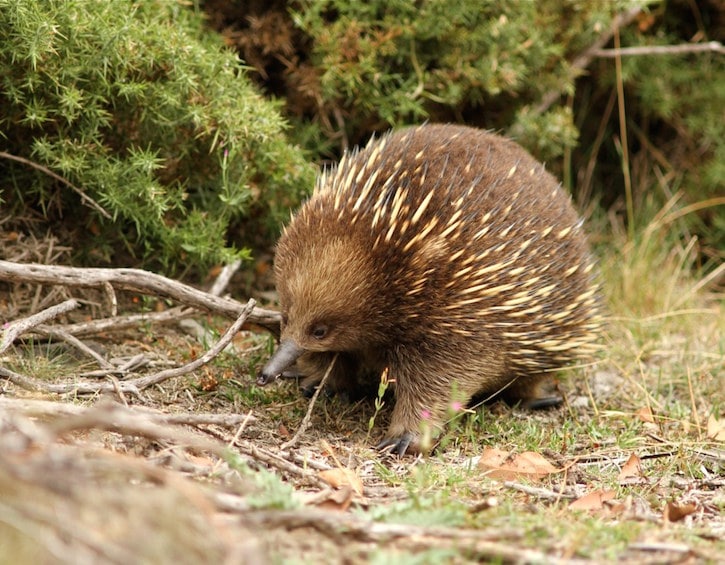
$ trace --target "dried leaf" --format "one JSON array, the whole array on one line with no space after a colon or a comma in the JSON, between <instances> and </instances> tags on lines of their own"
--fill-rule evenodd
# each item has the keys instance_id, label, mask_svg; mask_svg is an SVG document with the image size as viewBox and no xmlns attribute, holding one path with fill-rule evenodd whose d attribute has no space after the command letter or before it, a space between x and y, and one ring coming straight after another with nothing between
<instances>
[{"instance_id":1,"label":"dried leaf","mask_svg":"<svg viewBox=\"0 0 725 565\"><path fill-rule=\"evenodd\" d=\"M359 495L362 495L363 491L363 484L361 480L353 470L345 468L335 468L337 469L324 470L319 472L318 475L321 479L334 488L340 488L344 486L349 486L353 491Z\"/></svg>"},{"instance_id":2,"label":"dried leaf","mask_svg":"<svg viewBox=\"0 0 725 565\"><path fill-rule=\"evenodd\" d=\"M477 465L485 471L488 477L499 480L515 480L520 478L539 479L553 473L557 473L561 470L554 466L541 455L535 452L525 452L514 456L509 452L492 448L487 448L483 452Z\"/></svg>"},{"instance_id":3,"label":"dried leaf","mask_svg":"<svg viewBox=\"0 0 725 565\"><path fill-rule=\"evenodd\" d=\"M650 423L654 424L655 422L654 416L650 407L645 406L637 410L635 414L641 422Z\"/></svg>"},{"instance_id":4,"label":"dried leaf","mask_svg":"<svg viewBox=\"0 0 725 565\"><path fill-rule=\"evenodd\" d=\"M620 481L630 478L644 478L644 474L641 465L641 460L636 454L631 454L629 458L622 468L617 479Z\"/></svg>"},{"instance_id":5,"label":"dried leaf","mask_svg":"<svg viewBox=\"0 0 725 565\"><path fill-rule=\"evenodd\" d=\"M725 419L718 419L712 414L708 417L707 428L707 437L716 441L721 442L725 442Z\"/></svg>"},{"instance_id":6,"label":"dried leaf","mask_svg":"<svg viewBox=\"0 0 725 565\"><path fill-rule=\"evenodd\" d=\"M289 431L284 424L280 423L278 427L278 432L281 437L285 439L290 439L291 435Z\"/></svg>"},{"instance_id":7,"label":"dried leaf","mask_svg":"<svg viewBox=\"0 0 725 565\"><path fill-rule=\"evenodd\" d=\"M188 452L184 454L184 458L194 464L200 467L214 467L217 463L217 461L209 457L205 456L200 456L192 454Z\"/></svg>"},{"instance_id":8,"label":"dried leaf","mask_svg":"<svg viewBox=\"0 0 725 565\"><path fill-rule=\"evenodd\" d=\"M607 505L608 515L614 517L623 515L626 512L630 512L633 506L633 500L631 495L629 495L621 502L617 502L615 501Z\"/></svg>"},{"instance_id":9,"label":"dried leaf","mask_svg":"<svg viewBox=\"0 0 725 565\"><path fill-rule=\"evenodd\" d=\"M697 508L696 503L689 503L682 505L677 505L671 502L668 502L664 509L663 514L665 521L673 522L678 521L695 512Z\"/></svg>"},{"instance_id":10,"label":"dried leaf","mask_svg":"<svg viewBox=\"0 0 725 565\"><path fill-rule=\"evenodd\" d=\"M319 497L315 502L315 506L322 509L336 511L346 511L351 505L353 498L353 488L349 485L345 485L340 488L333 490L326 489L323 497Z\"/></svg>"},{"instance_id":11,"label":"dried leaf","mask_svg":"<svg viewBox=\"0 0 725 565\"><path fill-rule=\"evenodd\" d=\"M602 491L604 490L596 490L576 500L570 504L569 508L573 510L599 510L603 508L605 502L614 499L616 493L612 490Z\"/></svg>"}]
</instances>

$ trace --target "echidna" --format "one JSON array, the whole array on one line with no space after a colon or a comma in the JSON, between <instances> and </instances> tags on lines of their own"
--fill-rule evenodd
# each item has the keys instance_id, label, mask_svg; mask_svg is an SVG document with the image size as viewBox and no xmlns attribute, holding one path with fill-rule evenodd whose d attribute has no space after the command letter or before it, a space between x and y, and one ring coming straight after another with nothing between
<instances>
[{"instance_id":1,"label":"echidna","mask_svg":"<svg viewBox=\"0 0 725 565\"><path fill-rule=\"evenodd\" d=\"M547 373L593 351L600 323L592 261L581 222L562 187L536 160L512 140L466 126L431 124L390 133L361 149L347 153L336 168L322 174L311 197L294 216L278 242L274 268L283 321L280 346L259 375L259 384L270 382L295 363L308 388L319 383L335 353L338 357L327 383L333 392L351 391L367 384L374 391L385 368L394 384L395 404L386 438L380 445L401 454L416 447L423 419L438 425L454 397L465 403L476 394L502 392L510 398L532 401L540 397L539 385Z\"/></svg>"}]
</instances>

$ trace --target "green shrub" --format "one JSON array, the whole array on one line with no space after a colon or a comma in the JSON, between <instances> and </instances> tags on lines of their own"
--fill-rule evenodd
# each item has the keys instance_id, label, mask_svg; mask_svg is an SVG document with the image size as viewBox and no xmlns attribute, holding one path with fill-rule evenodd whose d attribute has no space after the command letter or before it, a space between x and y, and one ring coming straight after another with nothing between
<instances>
[{"instance_id":1,"label":"green shrub","mask_svg":"<svg viewBox=\"0 0 725 565\"><path fill-rule=\"evenodd\" d=\"M519 139L541 158L551 159L577 143L577 132L570 112L556 107L540 116L532 112L530 106L551 90L568 94L573 93L576 73L572 72L570 61L607 29L614 15L631 1L592 0L587 2L552 0L533 2L529 0L485 1L460 0L417 2L409 0L372 0L366 3L343 0L300 0L294 3L293 21L311 39L310 62L318 71L321 112L329 114L321 123L340 123L334 116L342 116L348 136L372 123L381 128L428 119L464 121L487 128L506 129L516 122Z\"/></svg>"},{"instance_id":2,"label":"green shrub","mask_svg":"<svg viewBox=\"0 0 725 565\"><path fill-rule=\"evenodd\" d=\"M239 246L251 243L260 231L267 242L276 231L279 221L312 185L314 172L300 150L287 141L278 105L258 95L236 56L224 50L218 37L202 27L202 18L179 1L0 0L0 150L52 170L98 203L110 214L110 220L81 205L79 195L46 173L13 159L0 159L0 202L14 214L27 216L39 209L54 230L61 223L74 234L78 252L93 250L93 261L111 261L122 246L135 257L153 257L166 266L201 266L247 253Z\"/></svg>"}]
</instances>

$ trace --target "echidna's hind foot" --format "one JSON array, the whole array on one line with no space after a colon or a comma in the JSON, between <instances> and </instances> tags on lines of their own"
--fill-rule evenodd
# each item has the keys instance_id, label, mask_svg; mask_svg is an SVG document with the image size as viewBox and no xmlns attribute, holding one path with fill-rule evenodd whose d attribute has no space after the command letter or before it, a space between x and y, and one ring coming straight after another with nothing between
<instances>
[{"instance_id":1,"label":"echidna's hind foot","mask_svg":"<svg viewBox=\"0 0 725 565\"><path fill-rule=\"evenodd\" d=\"M515 381L501 393L501 397L509 404L513 405L518 404L527 409L545 409L559 406L563 401L562 397L557 394L552 382L550 378L546 376L528 376L519 378Z\"/></svg>"}]
</instances>

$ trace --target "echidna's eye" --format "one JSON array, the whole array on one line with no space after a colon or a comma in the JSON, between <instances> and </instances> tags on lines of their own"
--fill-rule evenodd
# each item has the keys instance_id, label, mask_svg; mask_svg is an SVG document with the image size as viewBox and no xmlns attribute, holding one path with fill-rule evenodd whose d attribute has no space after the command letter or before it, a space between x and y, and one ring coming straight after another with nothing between
<instances>
[{"instance_id":1,"label":"echidna's eye","mask_svg":"<svg viewBox=\"0 0 725 565\"><path fill-rule=\"evenodd\" d=\"M325 338L327 334L329 329L327 325L323 324L315 324L311 329L310 333L313 338L320 340Z\"/></svg>"},{"instance_id":2,"label":"echidna's eye","mask_svg":"<svg viewBox=\"0 0 725 565\"><path fill-rule=\"evenodd\" d=\"M281 318L281 323L282 327L285 327L288 323L288 316L286 313L282 313Z\"/></svg>"}]
</instances>

